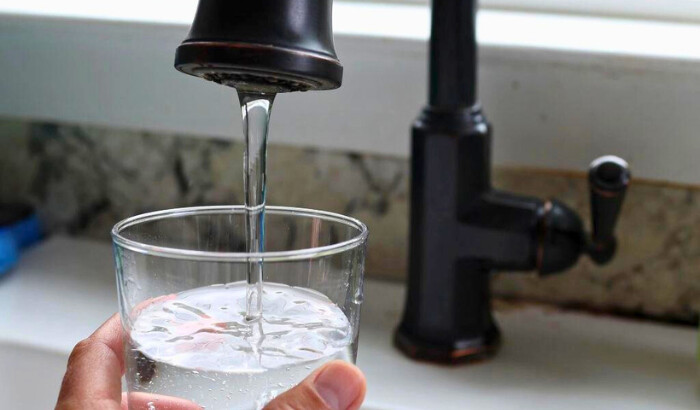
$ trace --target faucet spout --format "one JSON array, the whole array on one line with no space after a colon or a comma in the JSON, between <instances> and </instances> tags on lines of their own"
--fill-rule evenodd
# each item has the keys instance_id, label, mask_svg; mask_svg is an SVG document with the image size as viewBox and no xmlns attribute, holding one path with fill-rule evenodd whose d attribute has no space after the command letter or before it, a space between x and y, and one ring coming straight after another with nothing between
<instances>
[{"instance_id":1,"label":"faucet spout","mask_svg":"<svg viewBox=\"0 0 700 410\"><path fill-rule=\"evenodd\" d=\"M330 89L338 88L341 84L343 70L334 50L332 27L332 0L264 0L242 1L220 0L201 0L189 34L176 51L175 66L179 71L242 90L269 93Z\"/></svg>"}]
</instances>

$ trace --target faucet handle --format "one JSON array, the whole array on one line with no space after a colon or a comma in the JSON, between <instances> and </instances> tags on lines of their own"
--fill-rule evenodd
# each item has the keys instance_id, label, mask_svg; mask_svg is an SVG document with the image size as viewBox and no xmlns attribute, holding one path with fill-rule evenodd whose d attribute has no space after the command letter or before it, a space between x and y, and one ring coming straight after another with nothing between
<instances>
[{"instance_id":1,"label":"faucet handle","mask_svg":"<svg viewBox=\"0 0 700 410\"><path fill-rule=\"evenodd\" d=\"M590 164L589 173L589 180L591 201L592 223L592 234L586 248L592 260L598 264L607 263L614 255L616 248L616 240L614 234L614 230L630 180L629 165L625 160L616 156L608 155L596 159Z\"/></svg>"}]
</instances>

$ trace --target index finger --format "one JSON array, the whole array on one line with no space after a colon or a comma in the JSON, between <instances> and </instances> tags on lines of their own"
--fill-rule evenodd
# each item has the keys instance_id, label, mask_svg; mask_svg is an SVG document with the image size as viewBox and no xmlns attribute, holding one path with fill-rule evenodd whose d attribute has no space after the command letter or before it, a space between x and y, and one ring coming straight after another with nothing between
<instances>
[{"instance_id":1,"label":"index finger","mask_svg":"<svg viewBox=\"0 0 700 410\"><path fill-rule=\"evenodd\" d=\"M88 338L78 343L73 350L68 361L67 371L64 377L56 409L87 409L94 408L99 402L99 408L108 409L120 409L121 393L121 377L124 372L124 366L122 336L122 329L119 317L115 314L110 318Z\"/></svg>"}]
</instances>

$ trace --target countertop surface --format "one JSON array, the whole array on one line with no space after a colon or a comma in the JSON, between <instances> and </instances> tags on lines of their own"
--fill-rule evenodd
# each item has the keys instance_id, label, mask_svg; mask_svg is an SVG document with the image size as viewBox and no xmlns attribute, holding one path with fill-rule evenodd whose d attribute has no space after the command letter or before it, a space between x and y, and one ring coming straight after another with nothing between
<instances>
[{"instance_id":1,"label":"countertop surface","mask_svg":"<svg viewBox=\"0 0 700 410\"><path fill-rule=\"evenodd\" d=\"M504 335L503 346L497 358L474 365L450 367L415 362L407 359L391 346L391 338L402 309L404 288L401 284L370 281L366 283L358 362L368 379L366 409L700 409L698 365L695 359L696 331L690 328L556 310L542 307L523 305L501 308L496 315ZM18 267L8 276L0 279L0 350L51 352L59 363L79 340L85 337L117 309L111 247L107 244L58 237L49 240L25 253ZM49 379L46 394L55 394L61 381L57 378L53 386ZM4 388L11 389L6 383L23 383L6 377Z\"/></svg>"}]
</instances>

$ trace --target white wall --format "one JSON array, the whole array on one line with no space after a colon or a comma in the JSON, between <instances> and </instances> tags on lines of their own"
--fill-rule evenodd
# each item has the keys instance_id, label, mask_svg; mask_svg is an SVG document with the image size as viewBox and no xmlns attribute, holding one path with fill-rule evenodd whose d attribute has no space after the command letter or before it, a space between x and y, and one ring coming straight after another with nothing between
<instances>
[{"instance_id":1,"label":"white wall","mask_svg":"<svg viewBox=\"0 0 700 410\"><path fill-rule=\"evenodd\" d=\"M588 52L575 32L555 32L551 48L543 43L542 22L534 32L512 32L510 38L497 29L505 20L495 11L480 19L480 88L485 110L495 127L495 159L497 164L581 170L597 155L613 153L629 159L636 177L700 184L700 170L694 158L700 151L700 109L700 47L693 43L652 44L638 52L624 53L624 40L599 38ZM177 72L172 67L175 48L188 31L186 23L152 24L0 14L0 115L229 138L240 136L234 91ZM426 52L427 8L405 10L418 20L414 31L393 39L350 32L348 22L342 22L335 42L345 69L344 85L340 90L279 96L275 104L271 138L272 142L408 156L410 124L426 100ZM697 27L687 26L678 31L662 27L669 36L699 32ZM579 28L601 26L600 20L578 20ZM560 27L570 20L556 20ZM522 15L520 25L530 21ZM662 55L675 47L674 54Z\"/></svg>"}]
</instances>

